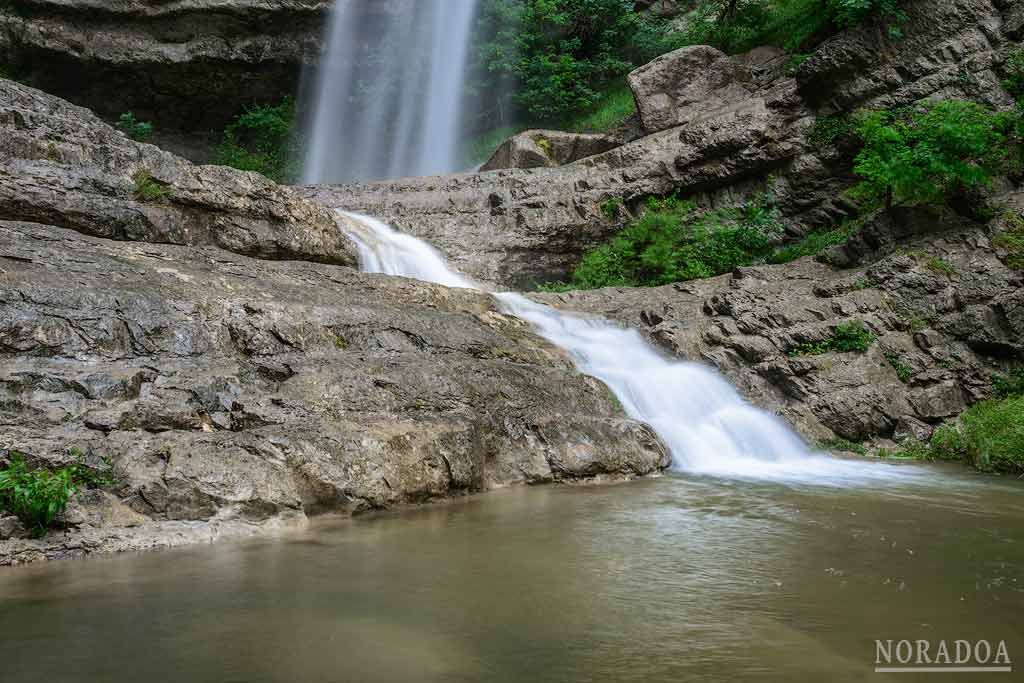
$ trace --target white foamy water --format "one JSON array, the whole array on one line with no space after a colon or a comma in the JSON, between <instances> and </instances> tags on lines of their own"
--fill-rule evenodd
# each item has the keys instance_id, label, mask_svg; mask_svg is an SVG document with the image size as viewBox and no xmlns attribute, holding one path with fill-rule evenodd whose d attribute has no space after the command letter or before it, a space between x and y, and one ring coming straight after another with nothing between
<instances>
[{"instance_id":1,"label":"white foamy water","mask_svg":"<svg viewBox=\"0 0 1024 683\"><path fill-rule=\"evenodd\" d=\"M812 452L784 421L747 403L719 374L701 364L671 360L658 352L635 330L625 329L598 317L567 313L533 301L513 292L493 293L506 313L529 322L542 337L570 353L580 371L604 382L612 390L629 416L651 426L671 451L674 469L722 477L790 481L835 485L894 478L904 480L915 473L914 468L838 459ZM486 289L450 268L439 253L423 241L398 231L372 217L342 212L357 224L348 234L357 243L363 271L414 278L451 287Z\"/></svg>"},{"instance_id":2,"label":"white foamy water","mask_svg":"<svg viewBox=\"0 0 1024 683\"><path fill-rule=\"evenodd\" d=\"M469 45L478 0L335 0L325 37L326 51L317 70L312 117L305 137L307 142L303 172L303 183L336 183L446 173L456 170L456 148Z\"/></svg>"}]
</instances>

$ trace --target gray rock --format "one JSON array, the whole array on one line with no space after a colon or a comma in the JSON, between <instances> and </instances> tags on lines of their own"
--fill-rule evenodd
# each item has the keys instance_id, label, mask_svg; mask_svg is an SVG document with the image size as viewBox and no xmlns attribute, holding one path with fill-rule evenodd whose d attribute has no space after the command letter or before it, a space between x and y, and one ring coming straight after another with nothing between
<instances>
[{"instance_id":1,"label":"gray rock","mask_svg":"<svg viewBox=\"0 0 1024 683\"><path fill-rule=\"evenodd\" d=\"M565 165L612 149L620 145L621 141L613 137L604 135L573 133L550 130L528 130L511 137L502 144L490 159L481 166L480 170L485 171L514 168L524 169Z\"/></svg>"},{"instance_id":2,"label":"gray rock","mask_svg":"<svg viewBox=\"0 0 1024 683\"><path fill-rule=\"evenodd\" d=\"M356 264L355 249L339 231L335 214L258 175L218 166L197 166L151 145L136 143L104 123L89 111L13 81L0 79L0 216L10 220L35 221L114 239L193 245L210 244L241 254L270 259L304 259L343 264ZM137 190L142 176L164 197L142 198Z\"/></svg>"},{"instance_id":3,"label":"gray rock","mask_svg":"<svg viewBox=\"0 0 1024 683\"><path fill-rule=\"evenodd\" d=\"M22 538L26 536L27 532L24 526L18 518L14 516L0 516L0 541L5 541Z\"/></svg>"}]
</instances>

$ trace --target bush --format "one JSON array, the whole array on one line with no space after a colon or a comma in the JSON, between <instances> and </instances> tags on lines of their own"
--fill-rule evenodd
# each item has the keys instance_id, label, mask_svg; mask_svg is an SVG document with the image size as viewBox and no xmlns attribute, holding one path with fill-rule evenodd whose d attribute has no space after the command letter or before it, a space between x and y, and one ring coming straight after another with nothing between
<instances>
[{"instance_id":1,"label":"bush","mask_svg":"<svg viewBox=\"0 0 1024 683\"><path fill-rule=\"evenodd\" d=\"M146 142L151 136L153 131L153 127L151 123L136 120L134 114L130 112L120 114L117 126L123 132L130 138L139 142Z\"/></svg>"},{"instance_id":2,"label":"bush","mask_svg":"<svg viewBox=\"0 0 1024 683\"><path fill-rule=\"evenodd\" d=\"M9 467L0 471L0 506L16 516L25 524L40 534L52 526L64 510L70 497L77 490L74 478L76 466L71 466L52 471L42 468L30 470L22 454L13 453Z\"/></svg>"},{"instance_id":3,"label":"bush","mask_svg":"<svg viewBox=\"0 0 1024 683\"><path fill-rule=\"evenodd\" d=\"M1004 229L993 237L993 244L1007 252L1006 263L1009 267L1018 270L1024 270L1024 217L1017 214L1008 213L1004 218Z\"/></svg>"},{"instance_id":4,"label":"bush","mask_svg":"<svg viewBox=\"0 0 1024 683\"><path fill-rule=\"evenodd\" d=\"M740 207L707 212L699 210L693 203L670 197L665 199L653 198L648 201L646 213L607 243L586 254L567 285L557 286L553 289L589 289L613 286L656 286L681 281L709 277L725 273L740 265L748 265L764 259L771 250L771 242L781 231L776 211L767 205L763 198Z\"/></svg>"},{"instance_id":5,"label":"bush","mask_svg":"<svg viewBox=\"0 0 1024 683\"><path fill-rule=\"evenodd\" d=\"M1003 85L1006 89L1015 99L1024 100L1024 49L1019 49L1011 53L1004 67L1007 78L1003 81Z\"/></svg>"},{"instance_id":6,"label":"bush","mask_svg":"<svg viewBox=\"0 0 1024 683\"><path fill-rule=\"evenodd\" d=\"M867 112L861 115L856 126L865 146L856 159L855 172L864 179L857 189L858 195L890 207L897 202L920 203L937 203L953 194L986 187L1005 161L1008 153L1006 133L1008 119L976 103L951 100L925 105L918 109Z\"/></svg>"},{"instance_id":7,"label":"bush","mask_svg":"<svg viewBox=\"0 0 1024 683\"><path fill-rule=\"evenodd\" d=\"M831 352L866 352L876 339L875 335L868 330L861 321L851 321L837 325L830 336L822 341L806 343L797 345L788 351L790 356L798 356L819 355Z\"/></svg>"},{"instance_id":8,"label":"bush","mask_svg":"<svg viewBox=\"0 0 1024 683\"><path fill-rule=\"evenodd\" d=\"M994 395L1000 398L1007 398L1024 396L1024 367L1018 367L1008 375L996 377L993 381Z\"/></svg>"},{"instance_id":9,"label":"bush","mask_svg":"<svg viewBox=\"0 0 1024 683\"><path fill-rule=\"evenodd\" d=\"M1000 400L990 400L972 406L961 417L967 453L975 467L983 471L1016 473L1024 471L1024 396Z\"/></svg>"},{"instance_id":10,"label":"bush","mask_svg":"<svg viewBox=\"0 0 1024 683\"><path fill-rule=\"evenodd\" d=\"M940 460L959 461L963 460L967 454L967 446L963 436L955 425L948 424L941 426L934 431L929 446L931 458Z\"/></svg>"},{"instance_id":11,"label":"bush","mask_svg":"<svg viewBox=\"0 0 1024 683\"><path fill-rule=\"evenodd\" d=\"M299 148L295 132L295 106L293 98L286 98L276 105L254 107L237 116L224 132L223 140L216 150L214 163L248 171L255 171L277 182L286 182L298 177Z\"/></svg>"},{"instance_id":12,"label":"bush","mask_svg":"<svg viewBox=\"0 0 1024 683\"><path fill-rule=\"evenodd\" d=\"M773 253L767 258L767 262L773 264L782 264L791 262L799 258L816 255L831 247L846 243L849 239L860 227L858 223L852 221L846 223L835 229L824 231L818 231L810 233L797 242L780 248Z\"/></svg>"}]
</instances>

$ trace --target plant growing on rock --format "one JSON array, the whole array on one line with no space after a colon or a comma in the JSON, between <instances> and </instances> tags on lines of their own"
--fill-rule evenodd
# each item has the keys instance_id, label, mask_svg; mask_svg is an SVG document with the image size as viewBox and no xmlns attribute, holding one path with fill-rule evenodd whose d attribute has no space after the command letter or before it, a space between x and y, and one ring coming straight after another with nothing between
<instances>
[{"instance_id":1,"label":"plant growing on rock","mask_svg":"<svg viewBox=\"0 0 1024 683\"><path fill-rule=\"evenodd\" d=\"M166 186L152 176L151 172L146 169L139 169L132 177L133 185L133 194L137 200L145 202L158 203L165 201L168 195L169 191Z\"/></svg>"},{"instance_id":2,"label":"plant growing on rock","mask_svg":"<svg viewBox=\"0 0 1024 683\"><path fill-rule=\"evenodd\" d=\"M51 527L63 512L71 495L76 491L76 485L74 480L75 466L70 466L52 471L43 468L31 469L21 453L12 453L10 464L0 472L0 506L18 517L22 522L41 534Z\"/></svg>"},{"instance_id":3,"label":"plant growing on rock","mask_svg":"<svg viewBox=\"0 0 1024 683\"><path fill-rule=\"evenodd\" d=\"M794 346L789 352L789 356L800 356L819 355L831 352L866 352L876 339L875 335L858 319L837 325L830 336L818 342L808 342Z\"/></svg>"},{"instance_id":4,"label":"plant growing on rock","mask_svg":"<svg viewBox=\"0 0 1024 683\"><path fill-rule=\"evenodd\" d=\"M857 188L858 194L889 209L896 203L936 203L958 194L987 187L1007 157L1006 118L976 103L951 100L924 105L920 108L894 111L870 111L860 115L857 128L865 146L857 157L854 170L864 180Z\"/></svg>"},{"instance_id":5,"label":"plant growing on rock","mask_svg":"<svg viewBox=\"0 0 1024 683\"><path fill-rule=\"evenodd\" d=\"M117 127L131 139L140 142L146 142L151 136L153 132L153 127L151 123L137 120L132 112L121 113L117 125Z\"/></svg>"},{"instance_id":6,"label":"plant growing on rock","mask_svg":"<svg viewBox=\"0 0 1024 683\"><path fill-rule=\"evenodd\" d=\"M607 243L586 254L574 272L570 283L547 289L590 289L612 286L654 286L724 274L738 266L749 265L763 259L770 253L772 241L782 230L776 210L762 197L739 207L702 211L693 203L672 197L648 199L646 213Z\"/></svg>"},{"instance_id":7,"label":"plant growing on rock","mask_svg":"<svg viewBox=\"0 0 1024 683\"><path fill-rule=\"evenodd\" d=\"M295 131L295 104L293 99L287 97L278 104L250 108L240 115L225 129L223 139L215 153L214 163L248 171L258 172L277 182L285 182L297 177L299 152Z\"/></svg>"}]
</instances>

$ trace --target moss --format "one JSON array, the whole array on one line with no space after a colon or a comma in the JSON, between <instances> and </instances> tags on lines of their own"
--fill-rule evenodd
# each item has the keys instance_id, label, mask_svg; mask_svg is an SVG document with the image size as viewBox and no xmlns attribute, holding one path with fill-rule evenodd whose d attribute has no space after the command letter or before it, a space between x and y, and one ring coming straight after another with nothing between
<instances>
[{"instance_id":1,"label":"moss","mask_svg":"<svg viewBox=\"0 0 1024 683\"><path fill-rule=\"evenodd\" d=\"M548 159L553 159L553 148L550 140L542 135L536 135L532 137L534 141Z\"/></svg>"},{"instance_id":2,"label":"moss","mask_svg":"<svg viewBox=\"0 0 1024 683\"><path fill-rule=\"evenodd\" d=\"M335 333L333 341L334 345L337 349L343 350L348 348L349 344L347 340L340 334Z\"/></svg>"}]
</instances>

